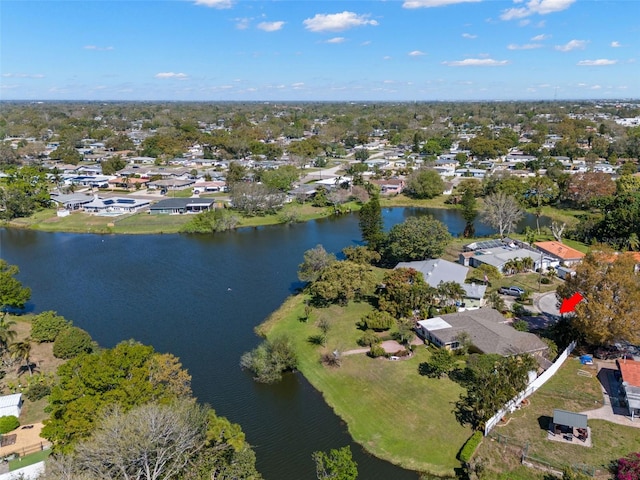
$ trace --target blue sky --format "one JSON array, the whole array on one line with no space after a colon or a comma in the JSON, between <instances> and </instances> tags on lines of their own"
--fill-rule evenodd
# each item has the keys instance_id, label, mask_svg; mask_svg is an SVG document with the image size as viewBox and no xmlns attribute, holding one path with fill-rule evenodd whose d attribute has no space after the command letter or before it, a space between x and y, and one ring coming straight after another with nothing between
<instances>
[{"instance_id":1,"label":"blue sky","mask_svg":"<svg viewBox=\"0 0 640 480\"><path fill-rule=\"evenodd\" d=\"M49 100L334 101L373 101L625 99L640 97L640 0L390 0L386 1L224 0L107 0L44 1L0 0L0 99Z\"/></svg>"}]
</instances>

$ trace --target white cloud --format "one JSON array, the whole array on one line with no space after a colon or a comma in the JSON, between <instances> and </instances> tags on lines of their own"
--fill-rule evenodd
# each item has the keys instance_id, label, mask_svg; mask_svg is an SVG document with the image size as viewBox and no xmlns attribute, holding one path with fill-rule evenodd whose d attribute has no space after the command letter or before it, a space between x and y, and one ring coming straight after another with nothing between
<instances>
[{"instance_id":1,"label":"white cloud","mask_svg":"<svg viewBox=\"0 0 640 480\"><path fill-rule=\"evenodd\" d=\"M331 14L316 14L313 18L309 18L303 21L306 29L314 32L341 31L360 26L378 26L377 20L368 19L369 15L359 15L352 12L345 11L341 13Z\"/></svg>"},{"instance_id":2,"label":"white cloud","mask_svg":"<svg viewBox=\"0 0 640 480\"><path fill-rule=\"evenodd\" d=\"M479 2L483 0L404 0L403 7L408 9L421 8L428 8L445 6L462 3Z\"/></svg>"},{"instance_id":3,"label":"white cloud","mask_svg":"<svg viewBox=\"0 0 640 480\"><path fill-rule=\"evenodd\" d=\"M525 6L511 8L503 11L500 17L503 20L511 20L524 18L535 14L544 15L561 11L570 7L577 0L529 0ZM514 0L514 3L518 4L523 3L519 0Z\"/></svg>"},{"instance_id":4,"label":"white cloud","mask_svg":"<svg viewBox=\"0 0 640 480\"><path fill-rule=\"evenodd\" d=\"M539 41L543 41L548 39L551 38L551 35L543 34L539 34L541 35L537 35L531 38L531 41L537 42Z\"/></svg>"},{"instance_id":5,"label":"white cloud","mask_svg":"<svg viewBox=\"0 0 640 480\"><path fill-rule=\"evenodd\" d=\"M464 60L456 61L446 61L442 63L448 66L485 66L490 67L507 65L509 61L503 60L496 60L489 58L469 58Z\"/></svg>"},{"instance_id":6,"label":"white cloud","mask_svg":"<svg viewBox=\"0 0 640 480\"><path fill-rule=\"evenodd\" d=\"M194 5L200 5L218 9L230 9L233 5L233 0L196 0Z\"/></svg>"},{"instance_id":7,"label":"white cloud","mask_svg":"<svg viewBox=\"0 0 640 480\"><path fill-rule=\"evenodd\" d=\"M384 56L383 59L383 60L387 61L392 59L392 57L387 55L388 56Z\"/></svg>"},{"instance_id":8,"label":"white cloud","mask_svg":"<svg viewBox=\"0 0 640 480\"><path fill-rule=\"evenodd\" d=\"M362 46L367 46L372 44L372 41L364 41L359 45Z\"/></svg>"},{"instance_id":9,"label":"white cloud","mask_svg":"<svg viewBox=\"0 0 640 480\"><path fill-rule=\"evenodd\" d=\"M5 78L27 78L36 79L43 78L46 77L42 74L37 74L15 73L3 73L1 76Z\"/></svg>"},{"instance_id":10,"label":"white cloud","mask_svg":"<svg viewBox=\"0 0 640 480\"><path fill-rule=\"evenodd\" d=\"M298 90L303 89L305 88L305 84L302 82L299 82L291 84L291 86L294 90Z\"/></svg>"},{"instance_id":11,"label":"white cloud","mask_svg":"<svg viewBox=\"0 0 640 480\"><path fill-rule=\"evenodd\" d=\"M114 50L114 47L110 46L105 47L101 47L93 45L87 45L83 47L83 48L87 50L103 51L107 51Z\"/></svg>"},{"instance_id":12,"label":"white cloud","mask_svg":"<svg viewBox=\"0 0 640 480\"><path fill-rule=\"evenodd\" d=\"M337 44L342 43L346 41L345 37L335 37L326 41L326 43L335 44Z\"/></svg>"},{"instance_id":13,"label":"white cloud","mask_svg":"<svg viewBox=\"0 0 640 480\"><path fill-rule=\"evenodd\" d=\"M285 23L284 21L275 21L273 22L262 22L257 25L257 28L264 31L268 32L272 32L276 31L281 30Z\"/></svg>"},{"instance_id":14,"label":"white cloud","mask_svg":"<svg viewBox=\"0 0 640 480\"><path fill-rule=\"evenodd\" d=\"M427 54L419 50L415 50L410 52L407 54L414 57L421 56L423 56Z\"/></svg>"},{"instance_id":15,"label":"white cloud","mask_svg":"<svg viewBox=\"0 0 640 480\"><path fill-rule=\"evenodd\" d=\"M610 45L610 47L614 48L618 48L622 46L619 41L612 41Z\"/></svg>"},{"instance_id":16,"label":"white cloud","mask_svg":"<svg viewBox=\"0 0 640 480\"><path fill-rule=\"evenodd\" d=\"M467 33L463 33L462 36L464 38L469 39L473 39L477 38L477 35Z\"/></svg>"},{"instance_id":17,"label":"white cloud","mask_svg":"<svg viewBox=\"0 0 640 480\"><path fill-rule=\"evenodd\" d=\"M559 45L555 46L555 49L564 52L568 52L577 49L584 49L586 46L588 42L583 40L576 40L574 39L563 45Z\"/></svg>"},{"instance_id":18,"label":"white cloud","mask_svg":"<svg viewBox=\"0 0 640 480\"><path fill-rule=\"evenodd\" d=\"M236 28L239 30L245 30L249 28L250 26L251 19L249 18L237 18L236 20L235 18L236 24Z\"/></svg>"},{"instance_id":19,"label":"white cloud","mask_svg":"<svg viewBox=\"0 0 640 480\"><path fill-rule=\"evenodd\" d=\"M614 65L618 63L618 61L617 60L605 59L598 59L594 60L582 60L577 63L578 66L603 66Z\"/></svg>"},{"instance_id":20,"label":"white cloud","mask_svg":"<svg viewBox=\"0 0 640 480\"><path fill-rule=\"evenodd\" d=\"M516 44L511 44L507 46L507 49L512 50L529 50L534 49L541 48L544 46L541 44L537 44L534 43L530 44L524 44L520 45Z\"/></svg>"},{"instance_id":21,"label":"white cloud","mask_svg":"<svg viewBox=\"0 0 640 480\"><path fill-rule=\"evenodd\" d=\"M185 79L189 77L185 74L184 73L164 72L160 72L155 75L155 78L162 79L169 79L173 78L178 79Z\"/></svg>"}]
</instances>

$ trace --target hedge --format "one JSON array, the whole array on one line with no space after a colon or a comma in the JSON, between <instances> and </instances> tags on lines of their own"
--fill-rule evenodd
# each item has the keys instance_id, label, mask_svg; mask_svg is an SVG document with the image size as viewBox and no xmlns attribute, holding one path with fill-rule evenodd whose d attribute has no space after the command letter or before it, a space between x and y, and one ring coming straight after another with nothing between
<instances>
[{"instance_id":1,"label":"hedge","mask_svg":"<svg viewBox=\"0 0 640 480\"><path fill-rule=\"evenodd\" d=\"M20 422L16 416L11 415L7 416L0 417L0 434L5 434L9 432L14 430L20 426Z\"/></svg>"},{"instance_id":2,"label":"hedge","mask_svg":"<svg viewBox=\"0 0 640 480\"><path fill-rule=\"evenodd\" d=\"M464 463L469 463L478 446L479 446L483 438L483 435L481 431L475 431L467 441L464 445L461 450L458 458Z\"/></svg>"}]
</instances>

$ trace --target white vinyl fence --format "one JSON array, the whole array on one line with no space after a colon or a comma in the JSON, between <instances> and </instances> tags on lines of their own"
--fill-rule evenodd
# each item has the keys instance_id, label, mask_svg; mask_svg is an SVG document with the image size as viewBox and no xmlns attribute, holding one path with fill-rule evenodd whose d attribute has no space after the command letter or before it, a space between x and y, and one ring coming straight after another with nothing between
<instances>
[{"instance_id":1,"label":"white vinyl fence","mask_svg":"<svg viewBox=\"0 0 640 480\"><path fill-rule=\"evenodd\" d=\"M508 412L512 412L520 405L523 400L531 395L552 377L562 365L576 346L576 342L574 340L563 352L550 367L539 376L528 384L525 390L509 401L506 405L487 421L484 431L484 436L488 435L493 428L503 417Z\"/></svg>"}]
</instances>

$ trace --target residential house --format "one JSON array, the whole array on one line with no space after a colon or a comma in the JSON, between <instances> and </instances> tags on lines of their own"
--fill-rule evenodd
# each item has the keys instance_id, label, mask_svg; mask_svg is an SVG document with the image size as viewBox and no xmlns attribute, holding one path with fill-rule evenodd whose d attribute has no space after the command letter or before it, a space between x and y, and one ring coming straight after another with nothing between
<instances>
[{"instance_id":1,"label":"residential house","mask_svg":"<svg viewBox=\"0 0 640 480\"><path fill-rule=\"evenodd\" d=\"M83 208L84 205L90 203L94 198L94 196L82 193L65 194L57 193L52 193L50 196L51 200L56 204L58 208L62 208L71 211L79 210Z\"/></svg>"},{"instance_id":2,"label":"residential house","mask_svg":"<svg viewBox=\"0 0 640 480\"><path fill-rule=\"evenodd\" d=\"M150 180L147 178L125 177L119 177L108 180L109 188L115 188L129 190L133 190L138 189L142 187L146 187Z\"/></svg>"},{"instance_id":3,"label":"residential house","mask_svg":"<svg viewBox=\"0 0 640 480\"><path fill-rule=\"evenodd\" d=\"M194 194L207 193L219 192L223 192L227 190L227 186L225 181L197 181L193 186L193 190Z\"/></svg>"},{"instance_id":4,"label":"residential house","mask_svg":"<svg viewBox=\"0 0 640 480\"><path fill-rule=\"evenodd\" d=\"M533 262L533 271L542 268L543 270L552 265L553 260L541 253L528 248L524 248L516 245L496 245L490 248L474 250L471 255L469 251L460 255L459 263L466 264L476 268L484 264L493 266L501 272L504 272L504 266L510 261L518 259L531 258Z\"/></svg>"},{"instance_id":5,"label":"residential house","mask_svg":"<svg viewBox=\"0 0 640 480\"><path fill-rule=\"evenodd\" d=\"M152 203L148 200L132 198L133 197L122 197L100 198L96 195L95 195L92 201L82 206L85 212L105 215L116 214L135 213Z\"/></svg>"},{"instance_id":6,"label":"residential house","mask_svg":"<svg viewBox=\"0 0 640 480\"><path fill-rule=\"evenodd\" d=\"M435 288L442 282L455 282L461 285L466 293L462 301L461 310L479 308L482 306L484 297L486 290L486 285L476 284L467 284L465 281L469 269L462 265L442 259L432 259L423 261L403 262L398 263L395 268L411 268L422 273L426 283Z\"/></svg>"},{"instance_id":7,"label":"residential house","mask_svg":"<svg viewBox=\"0 0 640 480\"><path fill-rule=\"evenodd\" d=\"M546 255L554 260L555 264L553 266L561 265L568 266L574 265L580 262L584 258L585 254L577 250L557 241L545 241L543 242L535 242L534 246Z\"/></svg>"},{"instance_id":8,"label":"residential house","mask_svg":"<svg viewBox=\"0 0 640 480\"><path fill-rule=\"evenodd\" d=\"M386 195L397 194L401 193L404 189L405 185L405 181L403 179L395 178L390 179L370 180L370 183L374 184L379 186L381 190L381 194Z\"/></svg>"},{"instance_id":9,"label":"residential house","mask_svg":"<svg viewBox=\"0 0 640 480\"><path fill-rule=\"evenodd\" d=\"M486 354L498 354L504 356L508 356L528 353L540 357L549 348L540 338L530 332L521 332L513 328L499 311L489 308L483 308L475 310L453 313L418 321L417 332L426 340L438 346L453 350L461 347L460 342L460 336L467 333L473 350Z\"/></svg>"},{"instance_id":10,"label":"residential house","mask_svg":"<svg viewBox=\"0 0 640 480\"><path fill-rule=\"evenodd\" d=\"M196 182L192 179L174 179L168 178L150 182L147 184L149 189L168 190L166 191L175 190L183 190L192 187Z\"/></svg>"},{"instance_id":11,"label":"residential house","mask_svg":"<svg viewBox=\"0 0 640 480\"><path fill-rule=\"evenodd\" d=\"M484 178L488 172L486 170L470 168L460 168L455 170L455 176L458 177Z\"/></svg>"},{"instance_id":12,"label":"residential house","mask_svg":"<svg viewBox=\"0 0 640 480\"><path fill-rule=\"evenodd\" d=\"M626 359L616 361L622 380L621 388L624 392L624 396L629 414L633 419L640 414L640 362L626 358Z\"/></svg>"},{"instance_id":13,"label":"residential house","mask_svg":"<svg viewBox=\"0 0 640 480\"><path fill-rule=\"evenodd\" d=\"M198 213L211 210L214 206L216 200L211 198L168 198L160 201L149 207L149 212L152 214L175 214Z\"/></svg>"}]
</instances>

